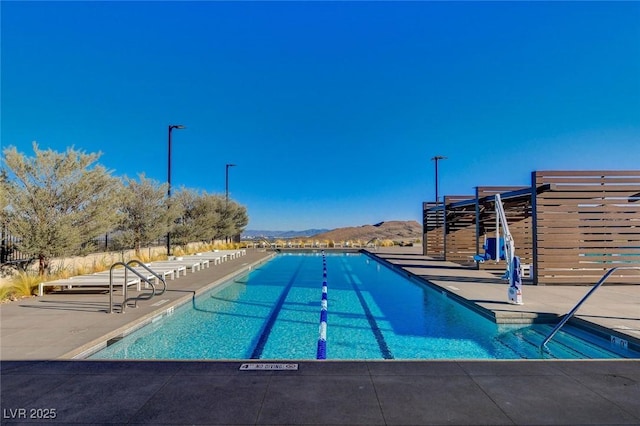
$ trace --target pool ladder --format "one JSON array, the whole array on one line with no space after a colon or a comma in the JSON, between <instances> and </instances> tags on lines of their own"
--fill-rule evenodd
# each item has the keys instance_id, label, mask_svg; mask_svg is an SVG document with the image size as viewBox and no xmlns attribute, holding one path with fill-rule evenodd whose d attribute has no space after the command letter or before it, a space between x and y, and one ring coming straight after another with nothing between
<instances>
[{"instance_id":1,"label":"pool ladder","mask_svg":"<svg viewBox=\"0 0 640 426\"><path fill-rule=\"evenodd\" d=\"M155 272L142 262L136 259L133 259L126 263L122 262L116 262L111 266L109 274L109 309L108 313L113 313L113 294L114 290L113 279L113 270L118 266L124 267L125 271L123 289L123 301L121 307L120 313L124 313L127 304L130 300L134 301L134 306L137 307L137 300L148 300L154 297L154 296L163 294L166 290L166 283L165 278ZM130 299L127 298L128 280L128 272L131 272L137 276L141 281L143 281L152 288L151 293L143 293ZM151 273L163 286L162 290L158 292L154 283L145 276L132 267L136 264Z\"/></svg>"},{"instance_id":2,"label":"pool ladder","mask_svg":"<svg viewBox=\"0 0 640 426\"><path fill-rule=\"evenodd\" d=\"M628 266L620 266L609 269L595 285L591 289L574 307L570 312L565 315L562 319L554 328L548 336L544 339L539 348L543 351L547 344L555 335L573 316L585 301L606 281L611 274L618 270L640 270L640 267Z\"/></svg>"}]
</instances>

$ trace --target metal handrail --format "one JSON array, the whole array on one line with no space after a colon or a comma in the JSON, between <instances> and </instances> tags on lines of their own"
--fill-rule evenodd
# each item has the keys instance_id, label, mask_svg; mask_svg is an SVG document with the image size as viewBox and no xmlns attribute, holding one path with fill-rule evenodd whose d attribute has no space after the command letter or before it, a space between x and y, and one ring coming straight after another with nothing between
<instances>
[{"instance_id":1,"label":"metal handrail","mask_svg":"<svg viewBox=\"0 0 640 426\"><path fill-rule=\"evenodd\" d=\"M602 277L591 289L575 306L569 313L567 313L551 332L543 341L540 346L541 351L545 348L547 343L552 339L562 326L564 326L586 300L603 284L612 273L618 270L624 269L629 270L640 270L640 267L628 266L620 266L609 269Z\"/></svg>"},{"instance_id":2,"label":"metal handrail","mask_svg":"<svg viewBox=\"0 0 640 426\"><path fill-rule=\"evenodd\" d=\"M167 287L166 280L160 275L147 266L147 265L136 259L133 259L128 262L127 261L127 265L132 266L132 264L137 263L138 266L140 266L144 269L149 272L157 278L163 284L163 288L161 292L157 292L153 295L161 295L165 292Z\"/></svg>"},{"instance_id":3,"label":"metal handrail","mask_svg":"<svg viewBox=\"0 0 640 426\"><path fill-rule=\"evenodd\" d=\"M125 273L123 289L123 301L120 313L124 313L127 301L128 278L127 275L128 271L132 272L136 275L143 281L150 285L152 289L152 293L148 293L148 297L141 297L145 294L138 295L135 299L137 305L137 299L147 300L151 299L156 294L155 285L144 276L127 264L123 262L116 262L111 266L109 274L109 313L113 313L113 269L117 266L123 266L125 269Z\"/></svg>"},{"instance_id":4,"label":"metal handrail","mask_svg":"<svg viewBox=\"0 0 640 426\"><path fill-rule=\"evenodd\" d=\"M259 240L261 242L265 242L267 246L265 249L266 252L268 249L272 249L273 251L277 251L277 249L275 247L275 243L271 243L269 240L263 237L260 237Z\"/></svg>"},{"instance_id":5,"label":"metal handrail","mask_svg":"<svg viewBox=\"0 0 640 426\"><path fill-rule=\"evenodd\" d=\"M370 243L373 243L373 247L376 251L378 246L375 244L381 240L377 237L372 238L372 239L365 243L365 247L368 247Z\"/></svg>"}]
</instances>

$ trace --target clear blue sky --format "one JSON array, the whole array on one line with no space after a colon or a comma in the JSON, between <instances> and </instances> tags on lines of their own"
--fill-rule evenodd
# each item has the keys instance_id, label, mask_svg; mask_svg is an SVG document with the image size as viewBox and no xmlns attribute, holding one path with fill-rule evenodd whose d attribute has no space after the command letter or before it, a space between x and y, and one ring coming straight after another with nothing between
<instances>
[{"instance_id":1,"label":"clear blue sky","mask_svg":"<svg viewBox=\"0 0 640 426\"><path fill-rule=\"evenodd\" d=\"M440 195L472 194L477 185L528 185L532 170L595 169L637 169L640 165L640 2L157 2L1 2L1 134L3 147L11 145L30 154L32 141L61 152L70 146L90 152L103 151L100 162L120 176L142 173L163 183L167 177L167 125L184 124L188 129L173 132L172 184L224 194L226 162L239 165L230 170L230 196L247 207L250 217L249 229L292 230L364 225L386 220L421 220L421 202L435 199L433 155L449 157L439 165Z\"/></svg>"}]
</instances>

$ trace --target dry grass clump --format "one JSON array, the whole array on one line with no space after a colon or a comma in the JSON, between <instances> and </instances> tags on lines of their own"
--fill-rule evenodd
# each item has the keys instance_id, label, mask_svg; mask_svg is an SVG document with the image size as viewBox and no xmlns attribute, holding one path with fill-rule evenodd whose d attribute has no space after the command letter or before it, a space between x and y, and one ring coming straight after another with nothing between
<instances>
[{"instance_id":1,"label":"dry grass clump","mask_svg":"<svg viewBox=\"0 0 640 426\"><path fill-rule=\"evenodd\" d=\"M155 260L166 259L167 255L162 255L156 254L139 252L141 253L133 258L143 263L149 263L155 261Z\"/></svg>"},{"instance_id":2,"label":"dry grass clump","mask_svg":"<svg viewBox=\"0 0 640 426\"><path fill-rule=\"evenodd\" d=\"M113 262L109 262L111 261L105 257L103 257L99 259L94 259L93 262L92 266L93 272L102 272L108 270L111 266Z\"/></svg>"},{"instance_id":3,"label":"dry grass clump","mask_svg":"<svg viewBox=\"0 0 640 426\"><path fill-rule=\"evenodd\" d=\"M40 275L35 271L18 271L9 279L8 283L0 287L0 298L3 302L16 300L22 298L32 296L36 294L38 285L42 282L68 278L73 276L89 274L93 272L91 268L85 265L80 265L68 266L60 265L52 272L44 275Z\"/></svg>"},{"instance_id":4,"label":"dry grass clump","mask_svg":"<svg viewBox=\"0 0 640 426\"><path fill-rule=\"evenodd\" d=\"M44 279L36 274L22 271L19 271L12 276L8 283L0 287L0 300L4 302L17 300L21 298L32 296L35 292L39 283L43 281Z\"/></svg>"},{"instance_id":5,"label":"dry grass clump","mask_svg":"<svg viewBox=\"0 0 640 426\"><path fill-rule=\"evenodd\" d=\"M186 254L187 254L184 248L179 246L178 247L174 247L172 250L172 255L175 256L182 256Z\"/></svg>"},{"instance_id":6,"label":"dry grass clump","mask_svg":"<svg viewBox=\"0 0 640 426\"><path fill-rule=\"evenodd\" d=\"M172 256L181 256L217 250L228 250L240 248L241 244L232 242L228 243L220 242L213 243L202 243L194 244L187 246L177 246L172 248Z\"/></svg>"},{"instance_id":7,"label":"dry grass clump","mask_svg":"<svg viewBox=\"0 0 640 426\"><path fill-rule=\"evenodd\" d=\"M211 250L231 250L235 249L240 248L240 244L238 243L231 242L227 243L217 242L211 245L212 246Z\"/></svg>"}]
</instances>

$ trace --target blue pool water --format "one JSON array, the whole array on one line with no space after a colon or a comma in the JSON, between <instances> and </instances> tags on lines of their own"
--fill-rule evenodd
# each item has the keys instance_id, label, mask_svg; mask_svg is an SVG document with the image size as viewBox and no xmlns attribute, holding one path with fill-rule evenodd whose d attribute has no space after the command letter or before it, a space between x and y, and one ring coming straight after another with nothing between
<instances>
[{"instance_id":1,"label":"blue pool water","mask_svg":"<svg viewBox=\"0 0 640 426\"><path fill-rule=\"evenodd\" d=\"M326 255L328 296L327 359L505 359L566 358L610 358L618 356L613 348L604 348L562 331L548 344L549 352L541 354L537 347L551 328L545 325L525 326L497 325L427 286L404 277L364 254L331 253ZM91 356L95 359L315 359L318 339L323 264L321 254L281 254L260 267L195 299L192 304L180 307L171 315L164 316Z\"/></svg>"}]
</instances>

